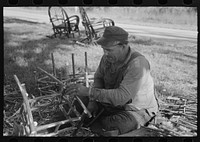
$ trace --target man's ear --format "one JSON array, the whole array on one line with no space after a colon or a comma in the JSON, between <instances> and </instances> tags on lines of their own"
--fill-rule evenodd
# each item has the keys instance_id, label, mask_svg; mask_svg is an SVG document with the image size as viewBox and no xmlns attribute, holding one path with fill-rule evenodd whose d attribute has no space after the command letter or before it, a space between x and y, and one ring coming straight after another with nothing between
<instances>
[{"instance_id":1,"label":"man's ear","mask_svg":"<svg viewBox=\"0 0 200 142\"><path fill-rule=\"evenodd\" d=\"M129 47L128 44L122 44L120 45L122 49L122 50L126 51Z\"/></svg>"},{"instance_id":2,"label":"man's ear","mask_svg":"<svg viewBox=\"0 0 200 142\"><path fill-rule=\"evenodd\" d=\"M123 44L121 45L124 50L127 46L126 44L125 44Z\"/></svg>"},{"instance_id":3,"label":"man's ear","mask_svg":"<svg viewBox=\"0 0 200 142\"><path fill-rule=\"evenodd\" d=\"M130 46L126 43L122 45L126 48Z\"/></svg>"},{"instance_id":4,"label":"man's ear","mask_svg":"<svg viewBox=\"0 0 200 142\"><path fill-rule=\"evenodd\" d=\"M116 45L120 43L120 41L115 41L111 44Z\"/></svg>"}]
</instances>

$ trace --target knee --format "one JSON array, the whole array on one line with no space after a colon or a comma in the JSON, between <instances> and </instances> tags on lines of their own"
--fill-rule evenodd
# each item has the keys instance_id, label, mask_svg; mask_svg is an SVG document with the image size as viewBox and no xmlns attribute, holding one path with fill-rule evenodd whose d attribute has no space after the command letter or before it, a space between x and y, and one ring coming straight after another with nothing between
<instances>
[{"instance_id":1,"label":"knee","mask_svg":"<svg viewBox=\"0 0 200 142\"><path fill-rule=\"evenodd\" d=\"M101 120L103 128L107 131L118 130L119 132L119 134L123 134L139 128L140 126L140 124L135 117L131 117L126 115L124 116L116 115L112 115L114 116L106 117Z\"/></svg>"}]
</instances>

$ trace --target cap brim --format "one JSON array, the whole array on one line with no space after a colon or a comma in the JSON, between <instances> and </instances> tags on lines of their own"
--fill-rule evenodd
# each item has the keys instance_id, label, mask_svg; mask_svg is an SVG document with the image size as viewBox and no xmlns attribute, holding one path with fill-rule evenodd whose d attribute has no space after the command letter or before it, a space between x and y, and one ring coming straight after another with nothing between
<instances>
[{"instance_id":1,"label":"cap brim","mask_svg":"<svg viewBox=\"0 0 200 142\"><path fill-rule=\"evenodd\" d=\"M97 40L96 43L102 46L108 46L113 44L111 43L115 42L110 39L106 38L102 36L102 37Z\"/></svg>"}]
</instances>

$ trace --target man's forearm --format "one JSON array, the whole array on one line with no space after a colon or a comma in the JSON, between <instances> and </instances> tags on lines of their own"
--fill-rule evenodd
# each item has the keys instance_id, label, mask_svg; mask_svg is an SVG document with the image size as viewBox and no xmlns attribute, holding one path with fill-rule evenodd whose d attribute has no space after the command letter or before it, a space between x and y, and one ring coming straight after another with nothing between
<instances>
[{"instance_id":1,"label":"man's forearm","mask_svg":"<svg viewBox=\"0 0 200 142\"><path fill-rule=\"evenodd\" d=\"M116 106L120 105L121 106L126 104L131 98L131 96L129 92L124 88L121 87L117 89L106 89L92 88L91 94L91 98L94 100L105 103L108 103L112 105Z\"/></svg>"}]
</instances>

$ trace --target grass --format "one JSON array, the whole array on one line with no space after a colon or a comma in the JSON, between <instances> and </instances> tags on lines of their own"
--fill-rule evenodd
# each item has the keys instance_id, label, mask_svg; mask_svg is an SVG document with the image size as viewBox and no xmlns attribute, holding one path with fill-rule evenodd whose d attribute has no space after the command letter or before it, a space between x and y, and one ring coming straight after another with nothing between
<instances>
[{"instance_id":1,"label":"grass","mask_svg":"<svg viewBox=\"0 0 200 142\"><path fill-rule=\"evenodd\" d=\"M149 60L151 64L152 74L154 78L157 88L161 93L163 90L167 90L163 94L169 95L190 98L195 98L196 100L197 90L197 46L195 43L191 43L186 41L175 41L157 40L155 39L149 43L153 43L147 46L145 41L145 45L141 45L141 44L136 45L135 46L134 41L132 46L145 55L148 60Z\"/></svg>"},{"instance_id":2,"label":"grass","mask_svg":"<svg viewBox=\"0 0 200 142\"><path fill-rule=\"evenodd\" d=\"M98 65L100 59L103 54L103 52L101 48L97 46L84 47L73 44L72 40L65 38L57 38L51 39L45 36L53 33L51 25L41 24L15 19L4 18L4 84L10 83L16 88L16 84L12 75L16 74L21 82L26 84L27 92L34 94L36 93L36 86L33 73L36 69L37 65L42 68L51 73L52 72L51 53L53 53L55 58L56 68L61 70L67 67L71 73L72 72L71 63L71 54L75 53L75 60L76 70L79 71L84 69L84 52L87 51L88 57L88 65L91 71L95 71ZM197 43L179 40L172 40L149 38L136 36L134 39L131 34L129 38L131 48L133 48L145 55L145 57L149 60L151 65L152 75L154 78L157 89L164 95L169 95L187 97L196 99L197 95Z\"/></svg>"},{"instance_id":3,"label":"grass","mask_svg":"<svg viewBox=\"0 0 200 142\"><path fill-rule=\"evenodd\" d=\"M160 27L176 28L180 29L184 29L197 30L197 11L193 10L196 8L176 7L115 7L109 8L101 7L100 9L96 8L93 8L99 12L97 16L96 13L98 13L93 10L87 11L89 17L104 17L111 18L117 23L122 23L133 24L144 25Z\"/></svg>"}]
</instances>

